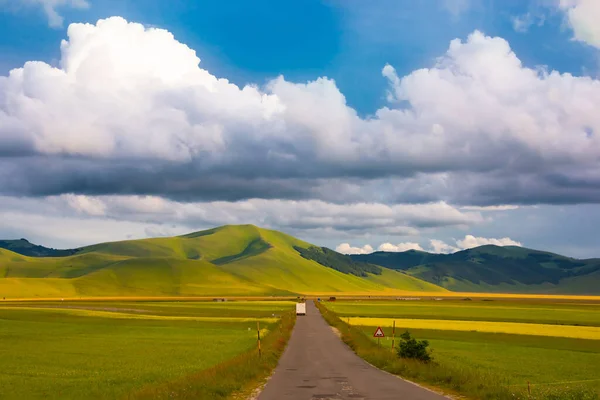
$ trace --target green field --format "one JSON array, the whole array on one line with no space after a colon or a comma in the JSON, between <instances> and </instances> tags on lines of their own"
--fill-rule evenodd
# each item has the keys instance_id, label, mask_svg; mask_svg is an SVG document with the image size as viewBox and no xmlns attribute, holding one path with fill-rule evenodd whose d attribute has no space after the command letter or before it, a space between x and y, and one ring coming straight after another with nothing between
<instances>
[{"instance_id":1,"label":"green field","mask_svg":"<svg viewBox=\"0 0 600 400\"><path fill-rule=\"evenodd\" d=\"M441 367L452 371L471 370L492 375L515 390L523 390L530 381L533 390L562 390L567 388L580 387L600 393L600 304L588 302L558 302L550 300L471 301L451 300L436 301L423 300L419 301L340 301L324 303L326 307L336 312L343 321L357 326L374 341L372 335L378 325L382 326L387 337L380 343L391 348L392 324L396 320L396 336L408 329L416 338L429 340L435 360Z\"/></svg>"},{"instance_id":2,"label":"green field","mask_svg":"<svg viewBox=\"0 0 600 400\"><path fill-rule=\"evenodd\" d=\"M133 392L181 378L223 362L256 347L256 327L259 320L262 336L266 335L276 326L279 316L293 309L293 302L245 301L223 303L201 302L135 302L107 301L103 302L66 301L62 302L3 303L0 307L0 399L44 399L124 398Z\"/></svg>"},{"instance_id":3,"label":"green field","mask_svg":"<svg viewBox=\"0 0 600 400\"><path fill-rule=\"evenodd\" d=\"M458 294L402 272L358 261L276 231L245 225L227 226L182 236L106 243L54 253L47 257L30 257L0 248L0 398L38 398L61 399L96 398L170 398L174 392L179 398L214 399L217 392L228 395L240 389L240 382L265 377L275 365L293 325L293 316L279 318L294 309L291 301L241 301L241 297L296 299L299 295L330 296L362 296L371 300L327 302L327 306L355 327L369 354L374 344L359 331L371 333L378 324L388 330L396 320L398 329L408 328L421 338L430 339L440 369L429 371L390 359L391 351L384 354L390 372L407 373L408 377L460 391L452 374L459 374L464 389L468 381L486 383L480 372L495 376L494 380L518 389L530 381L535 387L577 385L596 390L600 387L600 300L596 297L556 297L532 294L526 299L508 295L476 294ZM255 359L256 331L257 321L269 339L266 358ZM372 299L406 295L426 298L418 301ZM225 303L196 300L223 297L239 300ZM479 397L478 386L472 383L468 394ZM377 365L377 348L370 360ZM411 375L411 367L421 372Z\"/></svg>"},{"instance_id":4,"label":"green field","mask_svg":"<svg viewBox=\"0 0 600 400\"><path fill-rule=\"evenodd\" d=\"M0 248L0 298L12 299L39 298L205 296L280 296L319 292L324 293L385 293L390 294L406 292L446 292L442 288L396 271L375 267L380 274L367 273L362 276L342 272L301 256L296 248L308 248L312 245L280 232L263 229L250 225L226 226L182 236L104 243L73 250L74 255L55 257L29 257ZM339 255L343 263L352 263L351 258Z\"/></svg>"},{"instance_id":5,"label":"green field","mask_svg":"<svg viewBox=\"0 0 600 400\"><path fill-rule=\"evenodd\" d=\"M341 316L402 318L409 319L432 319L482 321L517 322L522 323L600 326L600 303L570 302L554 302L547 300L530 301L522 300L467 301L446 299L441 301L348 301L332 303L327 303L327 306Z\"/></svg>"}]
</instances>

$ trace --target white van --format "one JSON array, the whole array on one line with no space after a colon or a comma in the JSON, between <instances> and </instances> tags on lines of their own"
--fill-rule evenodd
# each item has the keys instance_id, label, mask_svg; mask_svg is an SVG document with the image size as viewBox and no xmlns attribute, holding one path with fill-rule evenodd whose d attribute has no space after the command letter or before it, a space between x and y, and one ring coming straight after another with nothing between
<instances>
[{"instance_id":1,"label":"white van","mask_svg":"<svg viewBox=\"0 0 600 400\"><path fill-rule=\"evenodd\" d=\"M306 303L297 303L296 306L296 315L306 315Z\"/></svg>"}]
</instances>

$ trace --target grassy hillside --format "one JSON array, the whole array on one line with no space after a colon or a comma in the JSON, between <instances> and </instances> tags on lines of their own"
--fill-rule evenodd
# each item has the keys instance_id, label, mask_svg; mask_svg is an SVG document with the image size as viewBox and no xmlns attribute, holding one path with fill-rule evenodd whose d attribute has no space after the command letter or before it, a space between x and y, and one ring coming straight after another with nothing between
<instances>
[{"instance_id":1,"label":"grassy hillside","mask_svg":"<svg viewBox=\"0 0 600 400\"><path fill-rule=\"evenodd\" d=\"M453 291L472 292L541 293L566 294L600 294L600 259L579 260L551 253L513 246L502 247L487 245L450 254L432 254L415 250L399 253L378 252L367 255L351 256L354 260L379 265L396 270L401 270L410 275L446 288Z\"/></svg>"},{"instance_id":2,"label":"grassy hillside","mask_svg":"<svg viewBox=\"0 0 600 400\"><path fill-rule=\"evenodd\" d=\"M359 276L344 270L359 264L347 257L336 254L336 266L303 257L298 250L314 248L312 245L280 232L262 229L250 225L222 227L177 237L159 238L104 243L77 249L70 255L63 257L29 257L0 248L0 297L13 298L42 297L133 296L263 296L311 293L373 292L394 294L404 291L444 291L444 289L399 272L372 267L377 274L362 271Z\"/></svg>"},{"instance_id":3,"label":"grassy hillside","mask_svg":"<svg viewBox=\"0 0 600 400\"><path fill-rule=\"evenodd\" d=\"M382 271L381 267L371 264L354 260L350 257L336 252L327 248L312 246L308 248L305 248L294 246L294 249L298 251L303 258L315 261L322 265L329 267L341 272L363 277L367 277L371 274L377 275L381 275Z\"/></svg>"}]
</instances>

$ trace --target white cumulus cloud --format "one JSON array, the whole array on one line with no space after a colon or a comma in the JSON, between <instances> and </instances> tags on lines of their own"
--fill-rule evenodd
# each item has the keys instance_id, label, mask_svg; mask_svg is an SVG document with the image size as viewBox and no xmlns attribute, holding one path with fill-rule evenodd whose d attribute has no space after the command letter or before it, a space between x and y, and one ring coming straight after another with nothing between
<instances>
[{"instance_id":1,"label":"white cumulus cloud","mask_svg":"<svg viewBox=\"0 0 600 400\"><path fill-rule=\"evenodd\" d=\"M493 238L476 237L472 235L467 235L462 239L456 240L454 246L443 241L435 239L430 240L431 251L435 253L453 253L459 251L486 245L507 246L522 246L521 243L506 237L497 239Z\"/></svg>"},{"instance_id":2,"label":"white cumulus cloud","mask_svg":"<svg viewBox=\"0 0 600 400\"><path fill-rule=\"evenodd\" d=\"M448 244L441 240L435 239L431 239L430 242L430 251L434 253L452 253L460 250L462 250L454 246Z\"/></svg>"},{"instance_id":3,"label":"white cumulus cloud","mask_svg":"<svg viewBox=\"0 0 600 400\"><path fill-rule=\"evenodd\" d=\"M428 251L434 253L441 253L446 254L477 247L485 245L508 246L522 246L521 243L506 237L497 239L493 238L476 237L472 235L467 235L462 239L456 240L454 245L450 244L438 239L430 239L430 245L428 249L423 249L419 243L411 242L400 243L396 245L387 242L381 244L378 248L379 251L394 252L402 252L412 250ZM374 251L371 245L366 245L363 247L352 247L347 243L342 243L337 247L336 251L346 254L368 254Z\"/></svg>"},{"instance_id":4,"label":"white cumulus cloud","mask_svg":"<svg viewBox=\"0 0 600 400\"><path fill-rule=\"evenodd\" d=\"M81 195L65 195L64 197L66 201L69 206L77 211L77 212L92 216L104 216L106 212L106 205L100 200L92 197Z\"/></svg>"},{"instance_id":5,"label":"white cumulus cloud","mask_svg":"<svg viewBox=\"0 0 600 400\"><path fill-rule=\"evenodd\" d=\"M544 14L537 14L530 12L520 15L514 16L511 18L513 25L513 29L518 32L523 33L527 32L531 26L535 24L538 26L542 26L545 22L545 18Z\"/></svg>"},{"instance_id":6,"label":"white cumulus cloud","mask_svg":"<svg viewBox=\"0 0 600 400\"><path fill-rule=\"evenodd\" d=\"M485 245L508 246L522 246L522 244L507 237L498 239L492 238L476 237L472 235L466 235L465 238L456 242L458 247L462 249L467 249Z\"/></svg>"},{"instance_id":7,"label":"white cumulus cloud","mask_svg":"<svg viewBox=\"0 0 600 400\"><path fill-rule=\"evenodd\" d=\"M382 243L378 248L379 251L392 252L402 252L410 250L417 250L422 251L424 250L419 243L409 242L405 242L403 243L399 243L395 245L391 243Z\"/></svg>"},{"instance_id":8,"label":"white cumulus cloud","mask_svg":"<svg viewBox=\"0 0 600 400\"><path fill-rule=\"evenodd\" d=\"M566 13L569 24L573 30L575 39L600 49L600 1L596 0L560 0L559 6Z\"/></svg>"},{"instance_id":9,"label":"white cumulus cloud","mask_svg":"<svg viewBox=\"0 0 600 400\"><path fill-rule=\"evenodd\" d=\"M369 254L373 252L374 251L373 247L367 244L362 247L353 247L348 243L342 243L336 247L336 251L340 253L350 255L365 254Z\"/></svg>"}]
</instances>

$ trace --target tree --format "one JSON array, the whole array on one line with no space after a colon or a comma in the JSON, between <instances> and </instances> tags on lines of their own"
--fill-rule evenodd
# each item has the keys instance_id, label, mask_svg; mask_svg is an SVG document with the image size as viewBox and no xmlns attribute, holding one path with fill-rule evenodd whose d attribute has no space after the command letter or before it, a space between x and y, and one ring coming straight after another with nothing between
<instances>
[{"instance_id":1,"label":"tree","mask_svg":"<svg viewBox=\"0 0 600 400\"><path fill-rule=\"evenodd\" d=\"M399 344L398 351L398 357L405 358L416 359L424 362L428 362L432 360L431 352L428 349L430 343L426 340L417 340L411 336L411 334L407 331L400 336L401 340Z\"/></svg>"}]
</instances>

